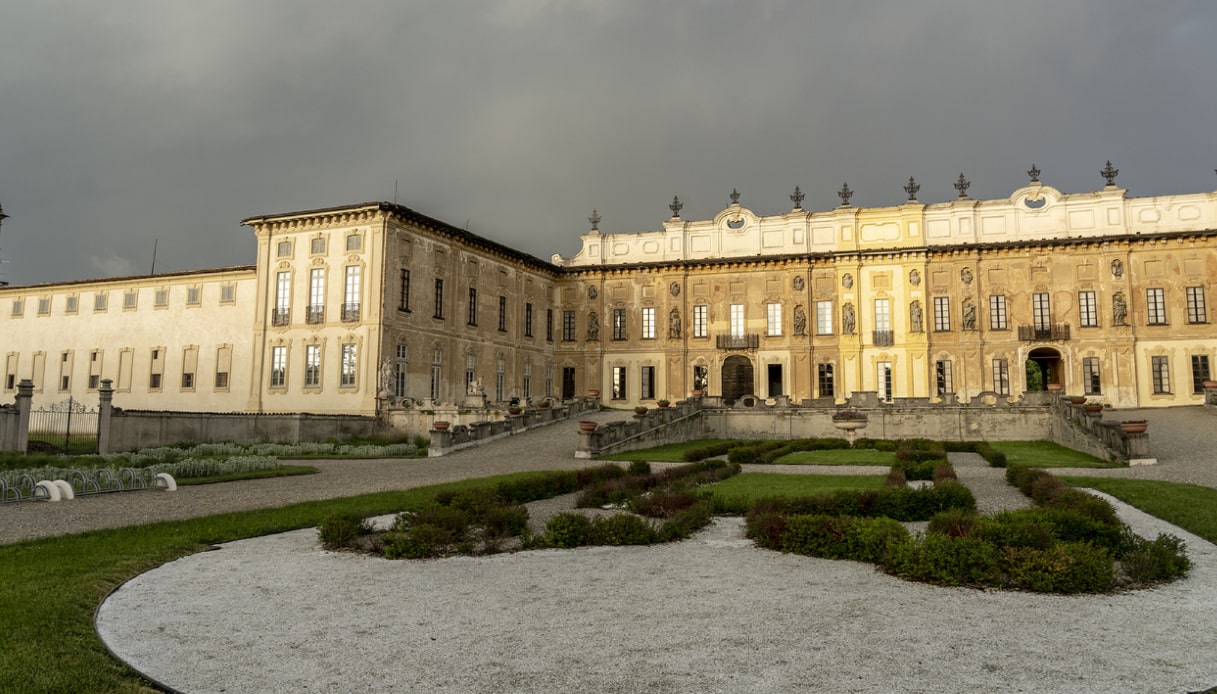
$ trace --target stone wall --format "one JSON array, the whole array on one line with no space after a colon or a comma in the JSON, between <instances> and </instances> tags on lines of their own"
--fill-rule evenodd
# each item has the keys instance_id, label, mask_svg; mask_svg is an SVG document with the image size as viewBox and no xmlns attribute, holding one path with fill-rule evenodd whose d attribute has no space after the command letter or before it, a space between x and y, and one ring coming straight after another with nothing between
<instances>
[{"instance_id":1,"label":"stone wall","mask_svg":"<svg viewBox=\"0 0 1217 694\"><path fill-rule=\"evenodd\" d=\"M119 452L184 442L196 443L229 441L242 444L267 441L310 442L387 435L391 433L382 422L372 417L294 413L275 414L124 411L116 409L112 416L110 434L110 451Z\"/></svg>"},{"instance_id":2,"label":"stone wall","mask_svg":"<svg viewBox=\"0 0 1217 694\"><path fill-rule=\"evenodd\" d=\"M635 414L629 419L607 423L599 426L593 431L581 431L579 444L576 450L576 458L594 458L610 453L634 450L710 437L714 435L708 429L703 415L701 398L679 401L670 407L650 409L644 414Z\"/></svg>"},{"instance_id":3,"label":"stone wall","mask_svg":"<svg viewBox=\"0 0 1217 694\"><path fill-rule=\"evenodd\" d=\"M0 451L9 450L18 450L17 437L19 417L19 413L17 409L14 405L0 405Z\"/></svg>"}]
</instances>

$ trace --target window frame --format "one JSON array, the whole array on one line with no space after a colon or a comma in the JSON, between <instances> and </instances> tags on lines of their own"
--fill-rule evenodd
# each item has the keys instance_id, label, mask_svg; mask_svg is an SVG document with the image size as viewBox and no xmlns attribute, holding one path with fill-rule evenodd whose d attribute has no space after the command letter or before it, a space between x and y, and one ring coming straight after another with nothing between
<instances>
[{"instance_id":1,"label":"window frame","mask_svg":"<svg viewBox=\"0 0 1217 694\"><path fill-rule=\"evenodd\" d=\"M1164 288L1146 288L1146 325L1162 326L1168 324L1165 299L1165 292Z\"/></svg>"},{"instance_id":2,"label":"window frame","mask_svg":"<svg viewBox=\"0 0 1217 694\"><path fill-rule=\"evenodd\" d=\"M1099 327L1097 303L1097 296L1095 291L1091 290L1083 290L1078 292L1079 324L1080 327Z\"/></svg>"}]
</instances>

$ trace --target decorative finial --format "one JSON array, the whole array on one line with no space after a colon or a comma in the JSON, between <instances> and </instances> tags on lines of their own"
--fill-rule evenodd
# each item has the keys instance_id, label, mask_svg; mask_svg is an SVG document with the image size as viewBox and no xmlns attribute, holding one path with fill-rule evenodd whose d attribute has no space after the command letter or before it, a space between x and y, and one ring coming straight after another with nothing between
<instances>
[{"instance_id":1,"label":"decorative finial","mask_svg":"<svg viewBox=\"0 0 1217 694\"><path fill-rule=\"evenodd\" d=\"M965 177L962 171L957 180L954 184L954 188L958 191L958 198L963 199L967 199L967 191L970 186L970 182Z\"/></svg>"},{"instance_id":2,"label":"decorative finial","mask_svg":"<svg viewBox=\"0 0 1217 694\"><path fill-rule=\"evenodd\" d=\"M596 209L593 209L593 214L587 219L591 224L591 230L596 231L598 230L598 225L601 220L601 217L598 213Z\"/></svg>"},{"instance_id":3,"label":"decorative finial","mask_svg":"<svg viewBox=\"0 0 1217 694\"><path fill-rule=\"evenodd\" d=\"M850 206L850 199L855 192L849 188L847 182L844 182L842 187L837 193L842 201L842 207L846 207Z\"/></svg>"},{"instance_id":4,"label":"decorative finial","mask_svg":"<svg viewBox=\"0 0 1217 694\"><path fill-rule=\"evenodd\" d=\"M794 210L802 209L801 204L805 197L797 184L793 194L789 196L791 201L794 202L795 205Z\"/></svg>"},{"instance_id":5,"label":"decorative finial","mask_svg":"<svg viewBox=\"0 0 1217 694\"><path fill-rule=\"evenodd\" d=\"M1039 176L1041 172L1039 168L1033 164L1031 168L1027 173L1030 178L1030 183L1039 183Z\"/></svg>"},{"instance_id":6,"label":"decorative finial","mask_svg":"<svg viewBox=\"0 0 1217 694\"><path fill-rule=\"evenodd\" d=\"M1119 169L1114 169L1110 160L1108 160L1104 169L1099 172L1106 180L1106 185L1110 187L1115 185L1114 180L1119 173Z\"/></svg>"},{"instance_id":7,"label":"decorative finial","mask_svg":"<svg viewBox=\"0 0 1217 694\"><path fill-rule=\"evenodd\" d=\"M683 206L678 196L674 196L672 203L669 206L674 218L679 218L680 214L679 214Z\"/></svg>"},{"instance_id":8,"label":"decorative finial","mask_svg":"<svg viewBox=\"0 0 1217 694\"><path fill-rule=\"evenodd\" d=\"M730 197L733 205L737 205L740 197L739 193L734 187Z\"/></svg>"},{"instance_id":9,"label":"decorative finial","mask_svg":"<svg viewBox=\"0 0 1217 694\"><path fill-rule=\"evenodd\" d=\"M910 176L908 184L903 188L908 195L908 201L916 201L916 195L920 188L913 177Z\"/></svg>"}]
</instances>

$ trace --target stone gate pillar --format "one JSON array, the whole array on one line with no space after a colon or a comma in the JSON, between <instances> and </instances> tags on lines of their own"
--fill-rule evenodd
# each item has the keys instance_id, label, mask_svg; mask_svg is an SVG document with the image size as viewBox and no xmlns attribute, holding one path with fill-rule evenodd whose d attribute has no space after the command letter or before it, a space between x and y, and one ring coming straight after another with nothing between
<instances>
[{"instance_id":1,"label":"stone gate pillar","mask_svg":"<svg viewBox=\"0 0 1217 694\"><path fill-rule=\"evenodd\" d=\"M28 447L29 427L32 403L32 396L34 385L30 379L22 379L18 385L15 405L18 411L17 437L15 442L17 451L26 452Z\"/></svg>"},{"instance_id":2,"label":"stone gate pillar","mask_svg":"<svg viewBox=\"0 0 1217 694\"><path fill-rule=\"evenodd\" d=\"M112 384L112 379L102 379L100 387L98 391L99 399L97 445L99 454L105 454L110 452L110 441L113 391Z\"/></svg>"}]
</instances>

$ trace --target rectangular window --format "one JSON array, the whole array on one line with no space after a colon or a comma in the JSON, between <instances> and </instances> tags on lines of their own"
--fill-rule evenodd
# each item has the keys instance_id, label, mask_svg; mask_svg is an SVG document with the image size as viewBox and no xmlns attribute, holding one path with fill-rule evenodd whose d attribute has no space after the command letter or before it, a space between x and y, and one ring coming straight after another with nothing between
<instances>
[{"instance_id":1,"label":"rectangular window","mask_svg":"<svg viewBox=\"0 0 1217 694\"><path fill-rule=\"evenodd\" d=\"M105 311L107 307L107 299L108 295L105 293L98 293L95 295L94 306L94 311Z\"/></svg>"},{"instance_id":2,"label":"rectangular window","mask_svg":"<svg viewBox=\"0 0 1217 694\"><path fill-rule=\"evenodd\" d=\"M1146 290L1147 309L1147 324L1152 325L1163 325L1167 324L1167 320L1164 296L1164 289L1160 288L1151 288Z\"/></svg>"},{"instance_id":3,"label":"rectangular window","mask_svg":"<svg viewBox=\"0 0 1217 694\"><path fill-rule=\"evenodd\" d=\"M187 305L196 306L201 305L201 288L197 287L190 287L187 291Z\"/></svg>"},{"instance_id":4,"label":"rectangular window","mask_svg":"<svg viewBox=\"0 0 1217 694\"><path fill-rule=\"evenodd\" d=\"M733 338L743 338L745 333L745 317L743 304L731 304L729 311L729 322L730 336Z\"/></svg>"},{"instance_id":5,"label":"rectangular window","mask_svg":"<svg viewBox=\"0 0 1217 694\"><path fill-rule=\"evenodd\" d=\"M352 387L356 385L356 344L346 343L341 345L341 359L340 386L345 387Z\"/></svg>"},{"instance_id":6,"label":"rectangular window","mask_svg":"<svg viewBox=\"0 0 1217 694\"><path fill-rule=\"evenodd\" d=\"M816 304L816 334L821 335L829 335L833 334L833 301L818 301Z\"/></svg>"},{"instance_id":7,"label":"rectangular window","mask_svg":"<svg viewBox=\"0 0 1217 694\"><path fill-rule=\"evenodd\" d=\"M151 360L149 386L150 390L160 390L162 383L162 377L164 366L161 350L157 349L153 349L151 353Z\"/></svg>"},{"instance_id":8,"label":"rectangular window","mask_svg":"<svg viewBox=\"0 0 1217 694\"><path fill-rule=\"evenodd\" d=\"M291 254L291 241L280 241L277 246L277 256L281 258L284 257L289 257Z\"/></svg>"},{"instance_id":9,"label":"rectangular window","mask_svg":"<svg viewBox=\"0 0 1217 694\"><path fill-rule=\"evenodd\" d=\"M271 363L270 388L284 388L286 385L286 347L282 346L272 346Z\"/></svg>"},{"instance_id":10,"label":"rectangular window","mask_svg":"<svg viewBox=\"0 0 1217 694\"><path fill-rule=\"evenodd\" d=\"M323 323L325 319L324 315L325 295L325 270L321 268L310 269L309 288L309 297L306 318L306 322L312 324Z\"/></svg>"},{"instance_id":11,"label":"rectangular window","mask_svg":"<svg viewBox=\"0 0 1217 694\"><path fill-rule=\"evenodd\" d=\"M554 372L552 364L546 364L545 391L545 396L548 397L553 394Z\"/></svg>"},{"instance_id":12,"label":"rectangular window","mask_svg":"<svg viewBox=\"0 0 1217 694\"><path fill-rule=\"evenodd\" d=\"M45 297L38 299L38 315L48 315L50 312L50 299Z\"/></svg>"},{"instance_id":13,"label":"rectangular window","mask_svg":"<svg viewBox=\"0 0 1217 694\"><path fill-rule=\"evenodd\" d=\"M498 331L503 332L507 332L507 298L504 296L499 296L498 303L499 312L498 321Z\"/></svg>"},{"instance_id":14,"label":"rectangular window","mask_svg":"<svg viewBox=\"0 0 1217 694\"><path fill-rule=\"evenodd\" d=\"M934 331L939 332L950 331L951 327L950 314L950 297L933 297L934 313Z\"/></svg>"},{"instance_id":15,"label":"rectangular window","mask_svg":"<svg viewBox=\"0 0 1217 694\"><path fill-rule=\"evenodd\" d=\"M433 317L439 319L444 319L443 304L443 279L437 277L434 284L434 312Z\"/></svg>"},{"instance_id":16,"label":"rectangular window","mask_svg":"<svg viewBox=\"0 0 1217 694\"><path fill-rule=\"evenodd\" d=\"M466 392L469 392L471 386L476 379L476 357L471 354L466 355L465 382Z\"/></svg>"},{"instance_id":17,"label":"rectangular window","mask_svg":"<svg viewBox=\"0 0 1217 694\"><path fill-rule=\"evenodd\" d=\"M952 361L937 361L935 370L936 380L936 393L940 398L954 393L953 384Z\"/></svg>"},{"instance_id":18,"label":"rectangular window","mask_svg":"<svg viewBox=\"0 0 1217 694\"><path fill-rule=\"evenodd\" d=\"M319 387L321 383L320 375L321 363L321 349L320 345L313 344L305 346L305 354L304 387Z\"/></svg>"},{"instance_id":19,"label":"rectangular window","mask_svg":"<svg viewBox=\"0 0 1217 694\"><path fill-rule=\"evenodd\" d=\"M767 324L767 336L780 336L782 333L782 327L781 304L776 302L766 304Z\"/></svg>"},{"instance_id":20,"label":"rectangular window","mask_svg":"<svg viewBox=\"0 0 1217 694\"><path fill-rule=\"evenodd\" d=\"M505 377L505 365L504 361L501 357L497 362L496 369L496 378L495 399L500 402L506 400Z\"/></svg>"},{"instance_id":21,"label":"rectangular window","mask_svg":"<svg viewBox=\"0 0 1217 694\"><path fill-rule=\"evenodd\" d=\"M220 302L223 304L232 304L235 300L235 286L230 284L221 285L221 291Z\"/></svg>"},{"instance_id":22,"label":"rectangular window","mask_svg":"<svg viewBox=\"0 0 1217 694\"><path fill-rule=\"evenodd\" d=\"M356 233L355 234L351 234L346 237L346 251L357 251L361 249L361 238L360 234Z\"/></svg>"},{"instance_id":23,"label":"rectangular window","mask_svg":"<svg viewBox=\"0 0 1217 694\"><path fill-rule=\"evenodd\" d=\"M1089 395L1097 395L1101 394L1101 387L1100 364L1098 357L1084 357L1082 361L1083 373L1083 386L1084 394Z\"/></svg>"},{"instance_id":24,"label":"rectangular window","mask_svg":"<svg viewBox=\"0 0 1217 694\"><path fill-rule=\"evenodd\" d=\"M704 304L700 304L693 307L693 337L698 338L704 338L708 336L708 306Z\"/></svg>"},{"instance_id":25,"label":"rectangular window","mask_svg":"<svg viewBox=\"0 0 1217 694\"><path fill-rule=\"evenodd\" d=\"M216 359L215 390L226 390L229 386L229 374L231 371L231 363L232 347L229 345L222 345L218 347L216 354Z\"/></svg>"},{"instance_id":26,"label":"rectangular window","mask_svg":"<svg viewBox=\"0 0 1217 694\"><path fill-rule=\"evenodd\" d=\"M613 309L613 340L626 340L626 310L623 308Z\"/></svg>"},{"instance_id":27,"label":"rectangular window","mask_svg":"<svg viewBox=\"0 0 1217 694\"><path fill-rule=\"evenodd\" d=\"M400 274L399 305L397 310L410 313L410 270L406 269L400 269Z\"/></svg>"},{"instance_id":28,"label":"rectangular window","mask_svg":"<svg viewBox=\"0 0 1217 694\"><path fill-rule=\"evenodd\" d=\"M66 300L65 313L76 313L78 309L78 297L74 296L69 296Z\"/></svg>"},{"instance_id":29,"label":"rectangular window","mask_svg":"<svg viewBox=\"0 0 1217 694\"><path fill-rule=\"evenodd\" d=\"M1097 308L1096 293L1093 291L1080 291L1078 295L1079 305L1079 323L1081 327L1098 327Z\"/></svg>"},{"instance_id":30,"label":"rectangular window","mask_svg":"<svg viewBox=\"0 0 1217 694\"><path fill-rule=\"evenodd\" d=\"M989 308L990 330L1008 330L1007 317L1006 295L991 295L989 298Z\"/></svg>"},{"instance_id":31,"label":"rectangular window","mask_svg":"<svg viewBox=\"0 0 1217 694\"><path fill-rule=\"evenodd\" d=\"M477 289L472 287L469 289L467 319L467 325L473 326L477 326Z\"/></svg>"},{"instance_id":32,"label":"rectangular window","mask_svg":"<svg viewBox=\"0 0 1217 694\"><path fill-rule=\"evenodd\" d=\"M612 368L611 377L612 399L617 400L625 399L627 396L626 384L627 372L626 367L617 366Z\"/></svg>"},{"instance_id":33,"label":"rectangular window","mask_svg":"<svg viewBox=\"0 0 1217 694\"><path fill-rule=\"evenodd\" d=\"M693 389L701 391L704 394L708 388L708 377L709 371L707 366L703 365L695 365L693 368Z\"/></svg>"},{"instance_id":34,"label":"rectangular window","mask_svg":"<svg viewBox=\"0 0 1217 694\"><path fill-rule=\"evenodd\" d=\"M1194 324L1207 323L1207 316L1204 291L1204 286L1186 287L1186 294L1188 322Z\"/></svg>"},{"instance_id":35,"label":"rectangular window","mask_svg":"<svg viewBox=\"0 0 1217 694\"><path fill-rule=\"evenodd\" d=\"M431 367L430 396L433 401L439 401L442 388L442 350L436 349L433 353L433 359Z\"/></svg>"},{"instance_id":36,"label":"rectangular window","mask_svg":"<svg viewBox=\"0 0 1217 694\"><path fill-rule=\"evenodd\" d=\"M875 330L880 331L891 331L890 299L882 298L884 299L875 299L874 303L875 311Z\"/></svg>"},{"instance_id":37,"label":"rectangular window","mask_svg":"<svg viewBox=\"0 0 1217 694\"><path fill-rule=\"evenodd\" d=\"M123 309L134 309L137 305L137 292L135 290L124 292L123 301Z\"/></svg>"},{"instance_id":38,"label":"rectangular window","mask_svg":"<svg viewBox=\"0 0 1217 694\"><path fill-rule=\"evenodd\" d=\"M644 307L641 311L641 335L642 339L655 339L655 309L652 307Z\"/></svg>"},{"instance_id":39,"label":"rectangular window","mask_svg":"<svg viewBox=\"0 0 1217 694\"><path fill-rule=\"evenodd\" d=\"M1193 387L1192 393L1204 393L1203 381L1210 380L1209 359L1207 355L1192 355L1191 359Z\"/></svg>"},{"instance_id":40,"label":"rectangular window","mask_svg":"<svg viewBox=\"0 0 1217 694\"><path fill-rule=\"evenodd\" d=\"M1170 381L1168 357L1164 356L1151 356L1151 372L1153 393L1158 394L1167 394L1171 392L1170 387Z\"/></svg>"},{"instance_id":41,"label":"rectangular window","mask_svg":"<svg viewBox=\"0 0 1217 694\"><path fill-rule=\"evenodd\" d=\"M892 363L888 361L882 361L876 363L877 371L878 397L885 402L891 402L893 398L893 374Z\"/></svg>"},{"instance_id":42,"label":"rectangular window","mask_svg":"<svg viewBox=\"0 0 1217 694\"><path fill-rule=\"evenodd\" d=\"M97 390L99 386L99 382L100 376L95 374L89 374L88 385L88 390Z\"/></svg>"},{"instance_id":43,"label":"rectangular window","mask_svg":"<svg viewBox=\"0 0 1217 694\"><path fill-rule=\"evenodd\" d=\"M564 310L562 316L562 341L567 342L575 341L575 312L572 310Z\"/></svg>"},{"instance_id":44,"label":"rectangular window","mask_svg":"<svg viewBox=\"0 0 1217 694\"><path fill-rule=\"evenodd\" d=\"M829 363L822 363L818 365L818 383L819 397L835 397L834 380L834 371L833 364Z\"/></svg>"},{"instance_id":45,"label":"rectangular window","mask_svg":"<svg viewBox=\"0 0 1217 694\"><path fill-rule=\"evenodd\" d=\"M533 337L533 305L530 303L525 303L525 312L524 333L525 337Z\"/></svg>"},{"instance_id":46,"label":"rectangular window","mask_svg":"<svg viewBox=\"0 0 1217 694\"><path fill-rule=\"evenodd\" d=\"M163 308L168 306L168 289L157 289L154 294L154 306L157 307Z\"/></svg>"},{"instance_id":47,"label":"rectangular window","mask_svg":"<svg viewBox=\"0 0 1217 694\"><path fill-rule=\"evenodd\" d=\"M215 379L215 389L227 389L229 386L229 373L226 371L217 371Z\"/></svg>"},{"instance_id":48,"label":"rectangular window","mask_svg":"<svg viewBox=\"0 0 1217 694\"><path fill-rule=\"evenodd\" d=\"M192 389L194 386L194 373L182 373L182 389Z\"/></svg>"},{"instance_id":49,"label":"rectangular window","mask_svg":"<svg viewBox=\"0 0 1217 694\"><path fill-rule=\"evenodd\" d=\"M361 276L361 266L346 266L345 271L344 294L344 303L342 309L342 320L351 322L360 320Z\"/></svg>"},{"instance_id":50,"label":"rectangular window","mask_svg":"<svg viewBox=\"0 0 1217 694\"><path fill-rule=\"evenodd\" d=\"M407 396L408 388L408 345L402 343L398 343L396 349L396 357L395 386L394 393L396 397L403 398Z\"/></svg>"},{"instance_id":51,"label":"rectangular window","mask_svg":"<svg viewBox=\"0 0 1217 694\"><path fill-rule=\"evenodd\" d=\"M276 286L275 303L272 318L272 325L286 325L288 322L288 318L290 307L290 272L283 271L276 274Z\"/></svg>"},{"instance_id":52,"label":"rectangular window","mask_svg":"<svg viewBox=\"0 0 1217 694\"><path fill-rule=\"evenodd\" d=\"M992 371L993 389L997 394L1004 395L1009 395L1010 391L1009 368L1007 359L994 359L992 363Z\"/></svg>"},{"instance_id":53,"label":"rectangular window","mask_svg":"<svg viewBox=\"0 0 1217 694\"><path fill-rule=\"evenodd\" d=\"M654 382L654 378L655 366L641 366L640 399L654 399L655 395Z\"/></svg>"},{"instance_id":54,"label":"rectangular window","mask_svg":"<svg viewBox=\"0 0 1217 694\"><path fill-rule=\"evenodd\" d=\"M310 243L310 252L314 255L325 253L326 247L326 242L324 237L318 237L312 239Z\"/></svg>"},{"instance_id":55,"label":"rectangular window","mask_svg":"<svg viewBox=\"0 0 1217 694\"><path fill-rule=\"evenodd\" d=\"M15 317L19 317L23 315L23 301L19 299L13 300L11 315Z\"/></svg>"},{"instance_id":56,"label":"rectangular window","mask_svg":"<svg viewBox=\"0 0 1217 694\"><path fill-rule=\"evenodd\" d=\"M159 390L161 387L161 382L162 374L158 373L153 373L155 374L150 374L149 387L152 390Z\"/></svg>"},{"instance_id":57,"label":"rectangular window","mask_svg":"<svg viewBox=\"0 0 1217 694\"><path fill-rule=\"evenodd\" d=\"M1037 292L1032 295L1033 303L1033 318L1034 328L1037 332L1042 331L1050 331L1052 321L1051 316L1050 295L1046 292Z\"/></svg>"},{"instance_id":58,"label":"rectangular window","mask_svg":"<svg viewBox=\"0 0 1217 694\"><path fill-rule=\"evenodd\" d=\"M551 342L553 341L554 322L554 316L553 309L547 307L546 312L546 341ZM549 393L547 390L547 396Z\"/></svg>"},{"instance_id":59,"label":"rectangular window","mask_svg":"<svg viewBox=\"0 0 1217 694\"><path fill-rule=\"evenodd\" d=\"M522 395L526 401L531 399L531 363L526 362L523 366Z\"/></svg>"}]
</instances>

